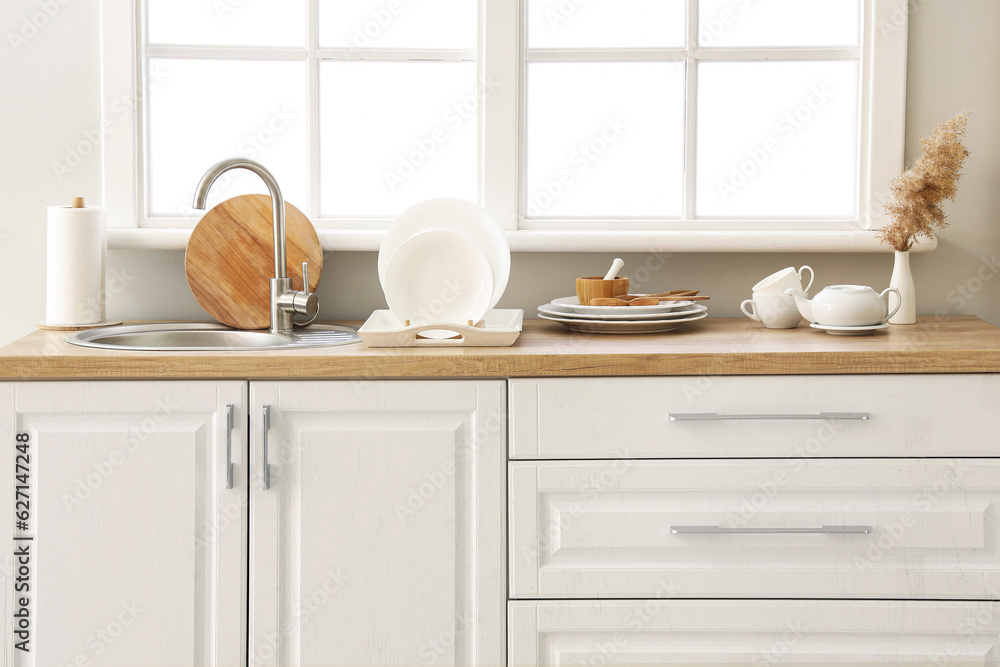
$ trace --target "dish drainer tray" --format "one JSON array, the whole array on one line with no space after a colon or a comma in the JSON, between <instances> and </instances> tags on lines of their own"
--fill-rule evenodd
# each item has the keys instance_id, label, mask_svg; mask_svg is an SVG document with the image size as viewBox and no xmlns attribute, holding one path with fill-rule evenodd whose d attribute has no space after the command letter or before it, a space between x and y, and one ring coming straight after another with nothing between
<instances>
[{"instance_id":1,"label":"dish drainer tray","mask_svg":"<svg viewBox=\"0 0 1000 667\"><path fill-rule=\"evenodd\" d=\"M369 347L508 347L515 342L522 330L524 311L519 309L497 309L489 311L477 325L440 323L424 325L406 325L398 320L389 310L376 310L360 328L358 333L363 342ZM443 330L454 332L456 336L441 338L430 338L422 336L422 332Z\"/></svg>"}]
</instances>

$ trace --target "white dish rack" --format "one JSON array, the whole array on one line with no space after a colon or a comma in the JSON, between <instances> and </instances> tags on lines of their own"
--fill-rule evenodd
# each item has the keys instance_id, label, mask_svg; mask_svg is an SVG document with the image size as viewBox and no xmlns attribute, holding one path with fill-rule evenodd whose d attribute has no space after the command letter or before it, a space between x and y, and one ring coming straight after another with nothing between
<instances>
[{"instance_id":1,"label":"white dish rack","mask_svg":"<svg viewBox=\"0 0 1000 667\"><path fill-rule=\"evenodd\" d=\"M519 309L495 309L488 312L482 320L474 325L445 323L413 325L399 321L389 310L376 310L358 331L359 337L369 347L507 347L514 343L522 331L524 311ZM450 337L424 337L422 333L441 330L455 333Z\"/></svg>"}]
</instances>

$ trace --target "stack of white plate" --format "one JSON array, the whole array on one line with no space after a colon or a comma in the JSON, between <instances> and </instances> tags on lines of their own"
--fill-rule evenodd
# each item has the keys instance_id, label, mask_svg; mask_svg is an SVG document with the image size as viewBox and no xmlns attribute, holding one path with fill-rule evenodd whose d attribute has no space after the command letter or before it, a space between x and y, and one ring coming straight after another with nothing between
<instances>
[{"instance_id":1,"label":"stack of white plate","mask_svg":"<svg viewBox=\"0 0 1000 667\"><path fill-rule=\"evenodd\" d=\"M385 234L378 256L378 273L389 309L401 324L408 322L412 325L477 323L496 305L506 288L511 264L509 247L500 227L490 214L472 202L453 198L442 198L425 201L408 209L394 221ZM423 332L425 336L434 337L436 332ZM441 336L452 335L443 330Z\"/></svg>"},{"instance_id":2,"label":"stack of white plate","mask_svg":"<svg viewBox=\"0 0 1000 667\"><path fill-rule=\"evenodd\" d=\"M695 301L662 302L655 306L598 306L580 305L576 296L555 299L550 303L538 306L538 314L540 318L559 322L572 331L587 333L628 334L654 333L672 331L683 323L696 321L707 317L707 306Z\"/></svg>"}]
</instances>

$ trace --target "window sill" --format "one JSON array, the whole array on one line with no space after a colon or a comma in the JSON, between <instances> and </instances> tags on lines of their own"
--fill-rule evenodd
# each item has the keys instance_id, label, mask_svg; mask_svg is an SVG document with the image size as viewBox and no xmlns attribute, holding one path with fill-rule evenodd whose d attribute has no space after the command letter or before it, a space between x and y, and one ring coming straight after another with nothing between
<instances>
[{"instance_id":1,"label":"window sill","mask_svg":"<svg viewBox=\"0 0 1000 667\"><path fill-rule=\"evenodd\" d=\"M529 231L507 231L506 236L513 252L734 252L773 253L795 252L874 253L891 251L878 243L873 233L866 231L813 231L801 232L779 231L578 231L574 232L533 230ZM184 250L191 233L189 229L145 228L110 228L108 232L108 247L117 249ZM319 230L318 234L324 251L378 251L384 231L376 230ZM931 238L913 246L914 253L933 251L937 246L937 238Z\"/></svg>"}]
</instances>

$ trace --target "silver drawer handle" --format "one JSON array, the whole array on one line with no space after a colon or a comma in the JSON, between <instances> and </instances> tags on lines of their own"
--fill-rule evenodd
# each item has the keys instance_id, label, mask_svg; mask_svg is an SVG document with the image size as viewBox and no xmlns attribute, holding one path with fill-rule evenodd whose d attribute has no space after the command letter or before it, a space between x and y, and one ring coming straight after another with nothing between
<instances>
[{"instance_id":1,"label":"silver drawer handle","mask_svg":"<svg viewBox=\"0 0 1000 667\"><path fill-rule=\"evenodd\" d=\"M866 421L871 419L870 413L864 412L822 412L813 414L770 414L766 413L754 414L729 414L707 413L669 413L669 421L714 421L737 420L821 420L825 421L836 420L851 420Z\"/></svg>"},{"instance_id":2,"label":"silver drawer handle","mask_svg":"<svg viewBox=\"0 0 1000 667\"><path fill-rule=\"evenodd\" d=\"M693 525L689 526L671 526L669 531L673 534L872 534L872 526L854 525L827 525L817 528L727 528L715 526L704 526Z\"/></svg>"},{"instance_id":3,"label":"silver drawer handle","mask_svg":"<svg viewBox=\"0 0 1000 667\"><path fill-rule=\"evenodd\" d=\"M262 436L262 486L264 490L269 490L271 485L270 478L270 465L268 461L268 432L270 429L270 405L263 405Z\"/></svg>"},{"instance_id":4,"label":"silver drawer handle","mask_svg":"<svg viewBox=\"0 0 1000 667\"><path fill-rule=\"evenodd\" d=\"M227 425L226 448L226 489L232 489L234 482L234 466L232 462L232 434L234 426L234 404L227 404Z\"/></svg>"}]
</instances>

